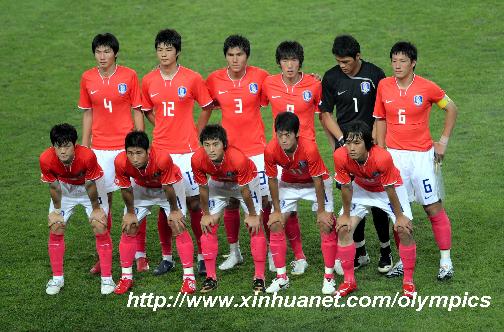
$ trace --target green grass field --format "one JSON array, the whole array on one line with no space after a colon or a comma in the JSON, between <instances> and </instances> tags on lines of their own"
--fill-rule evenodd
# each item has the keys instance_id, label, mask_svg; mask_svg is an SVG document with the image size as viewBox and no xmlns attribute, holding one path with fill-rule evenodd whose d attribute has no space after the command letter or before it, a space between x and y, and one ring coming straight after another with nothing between
<instances>
[{"instance_id":1,"label":"green grass field","mask_svg":"<svg viewBox=\"0 0 504 332\"><path fill-rule=\"evenodd\" d=\"M43 2L2 0L0 4L0 52L1 84L0 101L1 123L0 199L2 203L0 295L0 330L168 330L376 330L504 330L502 245L504 150L501 145L504 126L503 64L504 24L501 20L504 4L500 1L423 1L420 7L413 2L273 1L240 2L234 1L150 2L146 1L74 2L50 0ZM49 145L49 129L56 123L69 122L81 129L81 116L77 109L80 76L84 70L95 65L90 46L93 35L107 31L114 33L122 44L118 63L134 68L141 77L157 64L154 49L154 34L166 27L176 28L184 38L180 63L207 76L211 71L225 65L221 44L229 34L240 33L251 39L252 51L249 63L275 73L279 71L274 60L274 51L279 42L288 39L298 40L305 48L304 71L323 73L335 63L330 51L335 34L351 33L360 41L363 58L380 66L390 75L388 53L392 44L401 39L413 41L419 49L417 73L435 81L444 88L459 107L458 122L447 153L444 174L447 196L444 204L452 221L455 279L441 284L436 279L439 258L428 220L419 206L414 206L414 221L418 252L415 280L421 295L486 295L492 298L490 308L425 309L419 313L411 308L279 308L243 309L167 308L154 312L147 308L126 308L127 296L99 295L99 279L86 273L95 261L94 237L81 208L73 217L66 233L65 287L57 297L45 295L45 285L51 274L47 252L47 225L48 187L39 181L38 155ZM305 203L300 210L305 250L310 266L305 275L291 278L291 288L284 295L320 295L323 265L318 234L308 207ZM355 295L392 295L400 289L401 281L384 279L376 270L379 248L371 221L366 226L368 250L372 257L371 265L355 273L360 289ZM253 269L247 235L243 228L240 240L246 263L236 270L220 274L220 283L215 295L249 296ZM136 275L135 295L145 292L174 297L180 286L181 268L178 264L176 271L162 277ZM116 192L114 206L114 279L118 280L120 273L118 250L122 204L120 195ZM148 254L155 265L160 255L155 221L148 225ZM431 127L435 138L439 137L444 115L434 107ZM318 125L320 148L329 168L333 169L329 148ZM269 109L263 111L267 136L271 134L271 117ZM220 243L221 254L228 251L223 236ZM339 193L335 191L336 210L340 207ZM220 121L216 111L210 122Z\"/></svg>"}]
</instances>

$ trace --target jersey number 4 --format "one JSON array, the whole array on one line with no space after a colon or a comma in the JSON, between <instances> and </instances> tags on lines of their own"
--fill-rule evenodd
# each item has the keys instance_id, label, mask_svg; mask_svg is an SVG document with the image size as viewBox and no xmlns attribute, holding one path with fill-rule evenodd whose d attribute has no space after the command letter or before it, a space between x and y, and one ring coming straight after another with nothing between
<instances>
[{"instance_id":1,"label":"jersey number 4","mask_svg":"<svg viewBox=\"0 0 504 332\"><path fill-rule=\"evenodd\" d=\"M109 110L110 113L112 113L112 102L110 99L107 103L107 99L105 97L103 101L104 103L104 108Z\"/></svg>"}]
</instances>

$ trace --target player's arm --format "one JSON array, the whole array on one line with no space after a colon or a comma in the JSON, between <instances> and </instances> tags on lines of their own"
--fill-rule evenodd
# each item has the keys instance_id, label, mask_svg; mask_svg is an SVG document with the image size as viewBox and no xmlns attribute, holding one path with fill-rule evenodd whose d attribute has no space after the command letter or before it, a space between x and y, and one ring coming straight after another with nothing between
<instances>
[{"instance_id":1,"label":"player's arm","mask_svg":"<svg viewBox=\"0 0 504 332\"><path fill-rule=\"evenodd\" d=\"M154 112L153 110L149 110L144 112L145 116L152 125L155 126L155 117Z\"/></svg>"},{"instance_id":2,"label":"player's arm","mask_svg":"<svg viewBox=\"0 0 504 332\"><path fill-rule=\"evenodd\" d=\"M251 230L252 234L258 234L260 227L260 222L258 212L260 211L256 211L254 205L251 191L248 184L240 187L241 194L246 205L248 210L248 213L245 218L244 222Z\"/></svg>"},{"instance_id":3,"label":"player's arm","mask_svg":"<svg viewBox=\"0 0 504 332\"><path fill-rule=\"evenodd\" d=\"M321 122L322 124L332 136L332 139L335 147L339 147L336 145L342 146L344 145L343 138L343 133L340 128L339 126L332 116L332 114L328 112L322 112L320 116L321 116ZM331 145L331 137L329 140Z\"/></svg>"},{"instance_id":4,"label":"player's arm","mask_svg":"<svg viewBox=\"0 0 504 332\"><path fill-rule=\"evenodd\" d=\"M203 233L207 233L211 231L211 226L215 225L214 218L210 215L209 208L209 189L208 184L204 184L206 185L199 185L200 199L200 204L203 214L201 221L201 226Z\"/></svg>"},{"instance_id":5,"label":"player's arm","mask_svg":"<svg viewBox=\"0 0 504 332\"><path fill-rule=\"evenodd\" d=\"M334 151L336 147L336 142L334 137L329 131L325 125L324 121L323 120L323 113L322 111L319 115L319 120L326 136L332 149L332 151Z\"/></svg>"},{"instance_id":6,"label":"player's arm","mask_svg":"<svg viewBox=\"0 0 504 332\"><path fill-rule=\"evenodd\" d=\"M449 97L445 95L443 99L436 104L440 107L445 110L445 119L444 128L441 136L438 142L435 142L434 145L435 150L436 160L440 162L444 157L449 139L453 130L454 129L458 112L457 108L455 104Z\"/></svg>"},{"instance_id":7,"label":"player's arm","mask_svg":"<svg viewBox=\"0 0 504 332\"><path fill-rule=\"evenodd\" d=\"M134 203L134 196L132 187L131 186L127 188L121 188L121 194L126 208L126 212L123 217L122 231L128 233L128 234L133 233L137 233L133 230L138 227L138 220L135 212Z\"/></svg>"},{"instance_id":8,"label":"player's arm","mask_svg":"<svg viewBox=\"0 0 504 332\"><path fill-rule=\"evenodd\" d=\"M337 232L344 227L346 227L348 232L350 232L352 225L350 216L351 204L353 193L352 184L351 182L341 185L341 190L342 206L343 212L341 216L337 219L336 230Z\"/></svg>"},{"instance_id":9,"label":"player's arm","mask_svg":"<svg viewBox=\"0 0 504 332\"><path fill-rule=\"evenodd\" d=\"M184 221L184 216L178 206L177 201L177 197L174 189L172 184L166 184L162 186L170 206L170 213L167 220L172 221L172 224L178 233L183 231L185 228Z\"/></svg>"},{"instance_id":10,"label":"player's arm","mask_svg":"<svg viewBox=\"0 0 504 332\"><path fill-rule=\"evenodd\" d=\"M56 224L64 225L64 219L61 213L61 203L62 195L61 186L58 180L56 181L49 183L49 189L51 198L53 203L54 209L48 216L48 227L52 228L51 227Z\"/></svg>"},{"instance_id":11,"label":"player's arm","mask_svg":"<svg viewBox=\"0 0 504 332\"><path fill-rule=\"evenodd\" d=\"M212 107L213 103L208 107L203 108L198 119L197 126L198 134L200 134L204 127L207 125L212 113L213 108Z\"/></svg>"},{"instance_id":12,"label":"player's arm","mask_svg":"<svg viewBox=\"0 0 504 332\"><path fill-rule=\"evenodd\" d=\"M107 224L106 218L107 218L103 209L101 208L99 198L98 192L96 184L94 180L86 180L85 184L85 188L88 196L90 200L93 210L91 213L89 220L91 221L96 220L101 223L105 225Z\"/></svg>"},{"instance_id":13,"label":"player's arm","mask_svg":"<svg viewBox=\"0 0 504 332\"><path fill-rule=\"evenodd\" d=\"M387 126L385 119L381 118L376 118L375 121L374 128L376 128L376 144L380 146L381 147L385 148L385 138L386 134Z\"/></svg>"},{"instance_id":14,"label":"player's arm","mask_svg":"<svg viewBox=\"0 0 504 332\"><path fill-rule=\"evenodd\" d=\"M82 123L82 145L88 147L90 147L91 141L92 123L93 119L92 109L83 109L82 112L83 112Z\"/></svg>"},{"instance_id":15,"label":"player's arm","mask_svg":"<svg viewBox=\"0 0 504 332\"><path fill-rule=\"evenodd\" d=\"M135 129L139 131L143 131L145 130L144 115L144 114L140 107L138 107L133 109L133 117Z\"/></svg>"},{"instance_id":16,"label":"player's arm","mask_svg":"<svg viewBox=\"0 0 504 332\"><path fill-rule=\"evenodd\" d=\"M317 222L323 224L327 230L332 229L332 222L331 213L327 212L325 208L325 190L323 181L322 176L312 177L314 183L315 189L318 208L317 211Z\"/></svg>"},{"instance_id":17,"label":"player's arm","mask_svg":"<svg viewBox=\"0 0 504 332\"><path fill-rule=\"evenodd\" d=\"M403 228L404 231L410 235L411 235L413 231L413 227L411 221L403 214L400 202L395 189L394 185L383 186L386 192L391 206L394 214L396 218L396 222L394 226L394 230L398 231L398 228Z\"/></svg>"}]
</instances>

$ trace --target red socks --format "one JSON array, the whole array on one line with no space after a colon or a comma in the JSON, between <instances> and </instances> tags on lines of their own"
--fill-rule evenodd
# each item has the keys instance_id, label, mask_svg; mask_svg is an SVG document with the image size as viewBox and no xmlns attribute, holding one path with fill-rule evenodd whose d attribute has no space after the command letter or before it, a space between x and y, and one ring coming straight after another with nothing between
<instances>
[{"instance_id":1,"label":"red socks","mask_svg":"<svg viewBox=\"0 0 504 332\"><path fill-rule=\"evenodd\" d=\"M336 234L334 229L328 234L320 232L321 240L321 249L324 261L325 267L329 268L333 268L335 263L336 254L337 246Z\"/></svg>"},{"instance_id":2,"label":"red socks","mask_svg":"<svg viewBox=\"0 0 504 332\"><path fill-rule=\"evenodd\" d=\"M277 268L284 268L286 265L286 254L287 248L284 230L279 232L270 232L270 248L275 266Z\"/></svg>"},{"instance_id":3,"label":"red socks","mask_svg":"<svg viewBox=\"0 0 504 332\"><path fill-rule=\"evenodd\" d=\"M206 268L207 272L207 277L216 280L216 259L218 251L218 239L217 237L218 225L213 225L215 226L211 226L211 232L204 234L202 234L201 239L201 246Z\"/></svg>"},{"instance_id":4,"label":"red socks","mask_svg":"<svg viewBox=\"0 0 504 332\"><path fill-rule=\"evenodd\" d=\"M250 234L250 241L251 253L253 258L255 269L255 274L254 279L265 279L265 271L266 255L267 247L265 235L261 228L257 234L253 233Z\"/></svg>"},{"instance_id":5,"label":"red socks","mask_svg":"<svg viewBox=\"0 0 504 332\"><path fill-rule=\"evenodd\" d=\"M140 225L137 232L136 237L136 251L144 253L146 252L146 233L147 219L146 217L140 221Z\"/></svg>"},{"instance_id":6,"label":"red socks","mask_svg":"<svg viewBox=\"0 0 504 332\"><path fill-rule=\"evenodd\" d=\"M403 268L404 272L403 283L409 283L413 282L413 276L416 260L416 244L411 245L409 246L405 246L401 244L399 247L399 255L403 263Z\"/></svg>"},{"instance_id":7,"label":"red socks","mask_svg":"<svg viewBox=\"0 0 504 332\"><path fill-rule=\"evenodd\" d=\"M136 237L139 234L131 236L124 233L121 236L119 247L120 263L122 268L128 268L132 266L134 260L138 242Z\"/></svg>"},{"instance_id":8,"label":"red socks","mask_svg":"<svg viewBox=\"0 0 504 332\"><path fill-rule=\"evenodd\" d=\"M398 249L399 249L400 244L400 240L398 232L395 230L393 230L393 234L397 250Z\"/></svg>"},{"instance_id":9,"label":"red socks","mask_svg":"<svg viewBox=\"0 0 504 332\"><path fill-rule=\"evenodd\" d=\"M430 222L431 220L432 229L437 245L440 250L446 250L451 249L451 224L449 219L443 207L443 209L434 216L429 216Z\"/></svg>"},{"instance_id":10,"label":"red socks","mask_svg":"<svg viewBox=\"0 0 504 332\"><path fill-rule=\"evenodd\" d=\"M267 241L269 242L270 230L268 226L269 217L271 213L271 207L266 207L268 208L264 208L263 211L262 218L265 235Z\"/></svg>"},{"instance_id":11,"label":"red socks","mask_svg":"<svg viewBox=\"0 0 504 332\"><path fill-rule=\"evenodd\" d=\"M227 240L229 244L238 242L239 233L240 227L240 216L239 209L230 209L226 208L224 211L224 217L223 215L225 229L227 237Z\"/></svg>"},{"instance_id":12,"label":"red socks","mask_svg":"<svg viewBox=\"0 0 504 332\"><path fill-rule=\"evenodd\" d=\"M202 234L201 225L202 211L203 210L199 209L196 211L189 210L190 217L191 221L191 227L196 240L198 249L198 253L200 254L202 253L201 244L201 239L200 241Z\"/></svg>"},{"instance_id":13,"label":"red socks","mask_svg":"<svg viewBox=\"0 0 504 332\"><path fill-rule=\"evenodd\" d=\"M101 271L101 277L111 277L112 275L112 242L108 229L104 234L95 234L96 249L98 254L100 263Z\"/></svg>"},{"instance_id":14,"label":"red socks","mask_svg":"<svg viewBox=\"0 0 504 332\"><path fill-rule=\"evenodd\" d=\"M167 217L163 209L160 209L158 216L158 232L160 243L162 250L162 255L166 256L167 255L172 255L172 233L171 229L168 225L167 221Z\"/></svg>"},{"instance_id":15,"label":"red socks","mask_svg":"<svg viewBox=\"0 0 504 332\"><path fill-rule=\"evenodd\" d=\"M344 273L344 281L349 282L355 282L354 271L354 262L356 251L355 243L353 242L349 245L344 247L338 244L337 247L338 255L341 261L341 263Z\"/></svg>"},{"instance_id":16,"label":"red socks","mask_svg":"<svg viewBox=\"0 0 504 332\"><path fill-rule=\"evenodd\" d=\"M65 246L64 235L59 235L50 233L48 243L48 250L53 276L63 276L63 261L65 250Z\"/></svg>"},{"instance_id":17,"label":"red socks","mask_svg":"<svg viewBox=\"0 0 504 332\"><path fill-rule=\"evenodd\" d=\"M107 217L107 228L109 231L110 233L112 226L112 218L111 207L109 207L109 209Z\"/></svg>"},{"instance_id":18,"label":"red socks","mask_svg":"<svg viewBox=\"0 0 504 332\"><path fill-rule=\"evenodd\" d=\"M176 245L177 249L183 268L191 268L193 265L194 246L189 232L186 230L180 234L176 238Z\"/></svg>"},{"instance_id":19,"label":"red socks","mask_svg":"<svg viewBox=\"0 0 504 332\"><path fill-rule=\"evenodd\" d=\"M305 256L303 251L300 227L297 213L293 215L290 215L287 219L285 227L285 233L288 239L296 260L305 259Z\"/></svg>"}]
</instances>

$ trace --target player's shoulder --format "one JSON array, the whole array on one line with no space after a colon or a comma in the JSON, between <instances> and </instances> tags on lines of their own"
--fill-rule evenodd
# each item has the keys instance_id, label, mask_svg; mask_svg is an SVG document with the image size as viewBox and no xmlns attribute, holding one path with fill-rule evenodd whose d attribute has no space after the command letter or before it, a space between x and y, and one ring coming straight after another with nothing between
<instances>
[{"instance_id":1,"label":"player's shoulder","mask_svg":"<svg viewBox=\"0 0 504 332\"><path fill-rule=\"evenodd\" d=\"M198 147L200 148L196 149L191 158L191 162L194 163L199 163L206 157L206 153L203 147Z\"/></svg>"},{"instance_id":2,"label":"player's shoulder","mask_svg":"<svg viewBox=\"0 0 504 332\"><path fill-rule=\"evenodd\" d=\"M343 146L336 149L333 153L333 157L335 161L346 162L348 159L349 158L347 148Z\"/></svg>"},{"instance_id":3,"label":"player's shoulder","mask_svg":"<svg viewBox=\"0 0 504 332\"><path fill-rule=\"evenodd\" d=\"M227 155L232 157L233 158L238 157L245 156L245 155L238 147L231 145L229 145L226 149L226 153Z\"/></svg>"},{"instance_id":4,"label":"player's shoulder","mask_svg":"<svg viewBox=\"0 0 504 332\"><path fill-rule=\"evenodd\" d=\"M427 87L438 87L438 85L433 81L416 74L415 73L414 82L415 84Z\"/></svg>"},{"instance_id":5,"label":"player's shoulder","mask_svg":"<svg viewBox=\"0 0 504 332\"><path fill-rule=\"evenodd\" d=\"M264 151L265 155L274 156L278 147L279 147L278 143L276 139L277 138L272 138L267 144Z\"/></svg>"},{"instance_id":6,"label":"player's shoulder","mask_svg":"<svg viewBox=\"0 0 504 332\"><path fill-rule=\"evenodd\" d=\"M75 144L74 152L75 154L75 158L79 158L85 160L92 158L96 159L96 156L92 149L85 146L79 144Z\"/></svg>"},{"instance_id":7,"label":"player's shoulder","mask_svg":"<svg viewBox=\"0 0 504 332\"><path fill-rule=\"evenodd\" d=\"M216 78L222 79L227 77L227 69L225 66L224 68L220 68L215 70L209 74L207 79L209 80L212 79L218 79Z\"/></svg>"},{"instance_id":8,"label":"player's shoulder","mask_svg":"<svg viewBox=\"0 0 504 332\"><path fill-rule=\"evenodd\" d=\"M43 151L40 155L39 158L40 162L49 163L51 162L56 155L54 147L51 146Z\"/></svg>"},{"instance_id":9,"label":"player's shoulder","mask_svg":"<svg viewBox=\"0 0 504 332\"><path fill-rule=\"evenodd\" d=\"M325 72L324 77L327 81L327 79L332 80L330 79L335 80L340 78L346 76L342 71L338 64L334 66Z\"/></svg>"},{"instance_id":10,"label":"player's shoulder","mask_svg":"<svg viewBox=\"0 0 504 332\"><path fill-rule=\"evenodd\" d=\"M362 66L365 70L367 72L374 74L380 74L384 73L383 69L379 67L373 63L363 60L362 61Z\"/></svg>"},{"instance_id":11,"label":"player's shoulder","mask_svg":"<svg viewBox=\"0 0 504 332\"><path fill-rule=\"evenodd\" d=\"M268 71L265 70L259 67L253 66L248 66L247 69L247 71L253 75L255 77L260 77L264 79L269 75Z\"/></svg>"},{"instance_id":12,"label":"player's shoulder","mask_svg":"<svg viewBox=\"0 0 504 332\"><path fill-rule=\"evenodd\" d=\"M379 82L379 86L386 86L390 87L391 86L395 86L396 84L396 82L395 77L391 76L390 77L386 77Z\"/></svg>"},{"instance_id":13,"label":"player's shoulder","mask_svg":"<svg viewBox=\"0 0 504 332\"><path fill-rule=\"evenodd\" d=\"M317 146L316 142L313 141L309 139L301 137L299 137L298 140L298 144L307 154L311 155L315 153L315 154L319 154L318 146Z\"/></svg>"},{"instance_id":14,"label":"player's shoulder","mask_svg":"<svg viewBox=\"0 0 504 332\"><path fill-rule=\"evenodd\" d=\"M120 65L118 65L117 68L117 73L121 75L122 76L136 76L137 74L135 70L129 67L124 66Z\"/></svg>"},{"instance_id":15,"label":"player's shoulder","mask_svg":"<svg viewBox=\"0 0 504 332\"><path fill-rule=\"evenodd\" d=\"M179 73L185 77L191 79L202 79L202 75L196 71L188 68L184 66L180 65L179 66Z\"/></svg>"},{"instance_id":16,"label":"player's shoulder","mask_svg":"<svg viewBox=\"0 0 504 332\"><path fill-rule=\"evenodd\" d=\"M154 161L155 159L156 165L160 168L167 168L172 166L173 165L173 161L169 153L165 152L158 151L154 149L151 149L150 154L151 152L150 159L151 157Z\"/></svg>"},{"instance_id":17,"label":"player's shoulder","mask_svg":"<svg viewBox=\"0 0 504 332\"><path fill-rule=\"evenodd\" d=\"M282 74L280 73L278 74L271 74L265 77L264 82L263 80L263 85L277 85L282 84L283 86L282 78Z\"/></svg>"},{"instance_id":18,"label":"player's shoulder","mask_svg":"<svg viewBox=\"0 0 504 332\"><path fill-rule=\"evenodd\" d=\"M160 70L159 68L155 68L143 76L142 81L143 82L149 82L153 80L154 78L159 77L160 77Z\"/></svg>"},{"instance_id":19,"label":"player's shoulder","mask_svg":"<svg viewBox=\"0 0 504 332\"><path fill-rule=\"evenodd\" d=\"M378 164L382 164L382 163L393 159L389 151L379 146L374 144L370 149L370 153Z\"/></svg>"},{"instance_id":20,"label":"player's shoulder","mask_svg":"<svg viewBox=\"0 0 504 332\"><path fill-rule=\"evenodd\" d=\"M321 83L314 75L306 74L308 73L303 73L303 75L301 83L301 87L317 87L322 84Z\"/></svg>"},{"instance_id":21,"label":"player's shoulder","mask_svg":"<svg viewBox=\"0 0 504 332\"><path fill-rule=\"evenodd\" d=\"M82 77L82 79L89 80L91 80L97 77L99 77L99 73L97 68L96 67L92 67L83 72Z\"/></svg>"}]
</instances>

